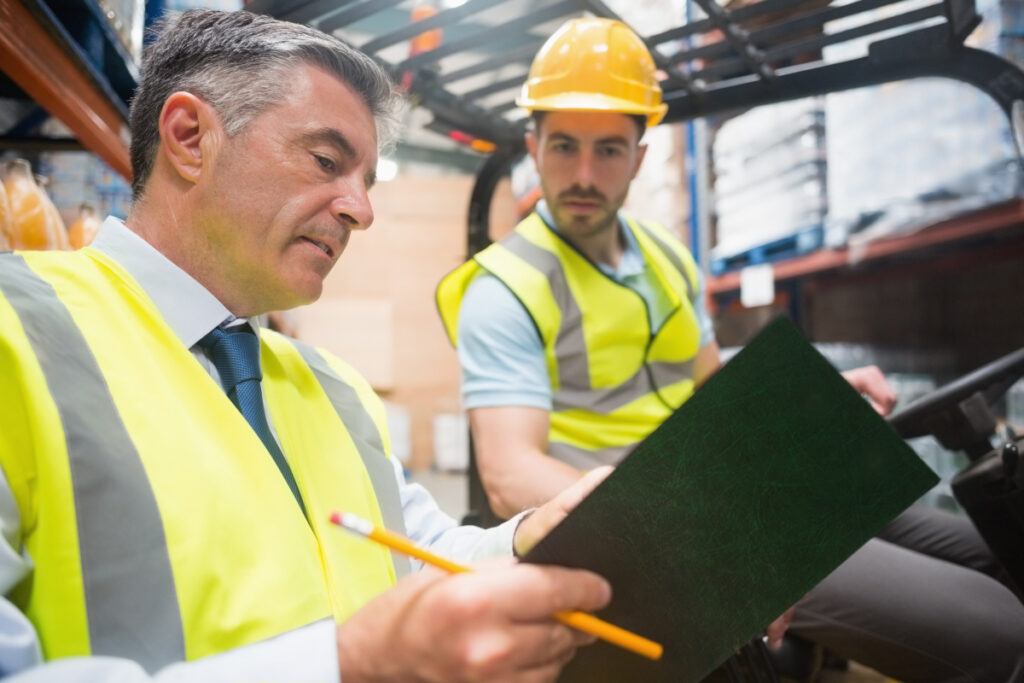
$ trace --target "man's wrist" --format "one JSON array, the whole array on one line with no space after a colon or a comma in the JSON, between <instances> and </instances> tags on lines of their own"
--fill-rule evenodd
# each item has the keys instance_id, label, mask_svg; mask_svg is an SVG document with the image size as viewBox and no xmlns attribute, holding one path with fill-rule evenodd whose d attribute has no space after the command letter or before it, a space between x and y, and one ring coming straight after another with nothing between
<instances>
[{"instance_id":1,"label":"man's wrist","mask_svg":"<svg viewBox=\"0 0 1024 683\"><path fill-rule=\"evenodd\" d=\"M535 507L524 511L519 515L513 535L512 549L514 558L518 559L529 551L536 542L529 539L524 540L521 544L519 537L519 533L522 523L532 515L536 511ZM522 546L527 546L520 551Z\"/></svg>"}]
</instances>

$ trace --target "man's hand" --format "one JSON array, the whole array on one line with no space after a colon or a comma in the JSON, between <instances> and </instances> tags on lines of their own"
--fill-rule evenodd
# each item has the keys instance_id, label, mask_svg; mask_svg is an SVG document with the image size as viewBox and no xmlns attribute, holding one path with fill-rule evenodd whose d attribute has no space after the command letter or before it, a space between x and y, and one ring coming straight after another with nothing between
<instances>
[{"instance_id":1,"label":"man's hand","mask_svg":"<svg viewBox=\"0 0 1024 683\"><path fill-rule=\"evenodd\" d=\"M516 530L514 538L514 546L517 557L524 555L532 548L558 524L599 484L615 469L610 466L603 466L590 471L574 484L522 519Z\"/></svg>"},{"instance_id":2,"label":"man's hand","mask_svg":"<svg viewBox=\"0 0 1024 683\"><path fill-rule=\"evenodd\" d=\"M768 626L766 630L767 642L768 647L773 650L777 650L781 647L783 638L793 620L796 606L790 608Z\"/></svg>"},{"instance_id":3,"label":"man's hand","mask_svg":"<svg viewBox=\"0 0 1024 683\"><path fill-rule=\"evenodd\" d=\"M455 683L483 681L552 682L580 646L592 643L594 638L553 620L551 614L564 610L596 611L609 603L611 592L608 582L587 571L504 562L475 572L448 575L429 567L400 581L395 587L374 599L338 627L339 669L343 683L382 682L386 681Z\"/></svg>"},{"instance_id":4,"label":"man's hand","mask_svg":"<svg viewBox=\"0 0 1024 683\"><path fill-rule=\"evenodd\" d=\"M897 402L897 398L891 387L877 366L867 366L843 372L842 375L858 392L867 397L868 401L879 414L884 416L889 414Z\"/></svg>"}]
</instances>

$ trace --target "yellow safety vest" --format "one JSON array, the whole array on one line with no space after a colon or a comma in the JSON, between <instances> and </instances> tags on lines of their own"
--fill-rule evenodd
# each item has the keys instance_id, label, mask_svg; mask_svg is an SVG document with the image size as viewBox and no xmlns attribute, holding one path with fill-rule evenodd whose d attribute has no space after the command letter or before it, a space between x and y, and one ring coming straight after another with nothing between
<instances>
[{"instance_id":1,"label":"yellow safety vest","mask_svg":"<svg viewBox=\"0 0 1024 683\"><path fill-rule=\"evenodd\" d=\"M34 562L33 574L9 596L36 627L46 659L83 655L108 655L135 659L151 672L173 662L192 660L271 637L328 617L341 621L408 571L408 562L330 525L332 510L349 510L390 527L402 529L401 503L391 467L383 407L363 378L334 357L271 332L262 333L263 386L269 413L311 519L307 521L265 447L219 386L184 347L136 282L113 260L92 248L73 253L33 252L0 254L0 461L21 516L20 538Z\"/></svg>"},{"instance_id":2,"label":"yellow safety vest","mask_svg":"<svg viewBox=\"0 0 1024 683\"><path fill-rule=\"evenodd\" d=\"M479 273L487 271L508 286L532 318L542 340L553 400L547 452L583 469L616 463L693 393L693 360L699 348L699 331L693 307L697 273L692 257L683 245L662 226L625 219L655 277L672 303L672 312L655 334L642 296L611 279L534 213L521 222L513 232L446 276L437 289L438 308L452 343L456 343L459 309L468 286Z\"/></svg>"}]
</instances>

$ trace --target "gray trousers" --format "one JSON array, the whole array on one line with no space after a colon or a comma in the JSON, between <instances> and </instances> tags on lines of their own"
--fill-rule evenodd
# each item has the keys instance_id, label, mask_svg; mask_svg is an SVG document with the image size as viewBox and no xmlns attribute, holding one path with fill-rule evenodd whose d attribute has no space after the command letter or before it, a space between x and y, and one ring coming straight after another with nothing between
<instances>
[{"instance_id":1,"label":"gray trousers","mask_svg":"<svg viewBox=\"0 0 1024 683\"><path fill-rule=\"evenodd\" d=\"M999 568L969 520L918 505L905 512L819 584L798 605L790 631L843 657L870 666L885 675L907 683L930 681L1024 682L1024 605L1009 589L993 577Z\"/></svg>"}]
</instances>

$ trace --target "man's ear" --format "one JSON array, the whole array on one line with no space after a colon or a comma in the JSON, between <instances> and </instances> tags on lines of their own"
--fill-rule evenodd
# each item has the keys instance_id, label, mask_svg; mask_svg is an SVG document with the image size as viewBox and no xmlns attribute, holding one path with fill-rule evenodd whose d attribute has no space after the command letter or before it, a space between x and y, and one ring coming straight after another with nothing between
<instances>
[{"instance_id":1,"label":"man's ear","mask_svg":"<svg viewBox=\"0 0 1024 683\"><path fill-rule=\"evenodd\" d=\"M637 157L634 168L632 174L631 179L635 179L638 172L644 159L647 149L647 144L639 144L637 150Z\"/></svg>"},{"instance_id":2,"label":"man's ear","mask_svg":"<svg viewBox=\"0 0 1024 683\"><path fill-rule=\"evenodd\" d=\"M527 131L524 136L524 140L526 148L530 156L534 159L535 163L537 162L537 157L538 139L535 133L531 131Z\"/></svg>"},{"instance_id":3,"label":"man's ear","mask_svg":"<svg viewBox=\"0 0 1024 683\"><path fill-rule=\"evenodd\" d=\"M204 167L209 168L223 135L219 120L211 106L192 93L180 91L172 94L165 101L160 114L159 129L161 149L178 176L190 183L198 183Z\"/></svg>"}]
</instances>

